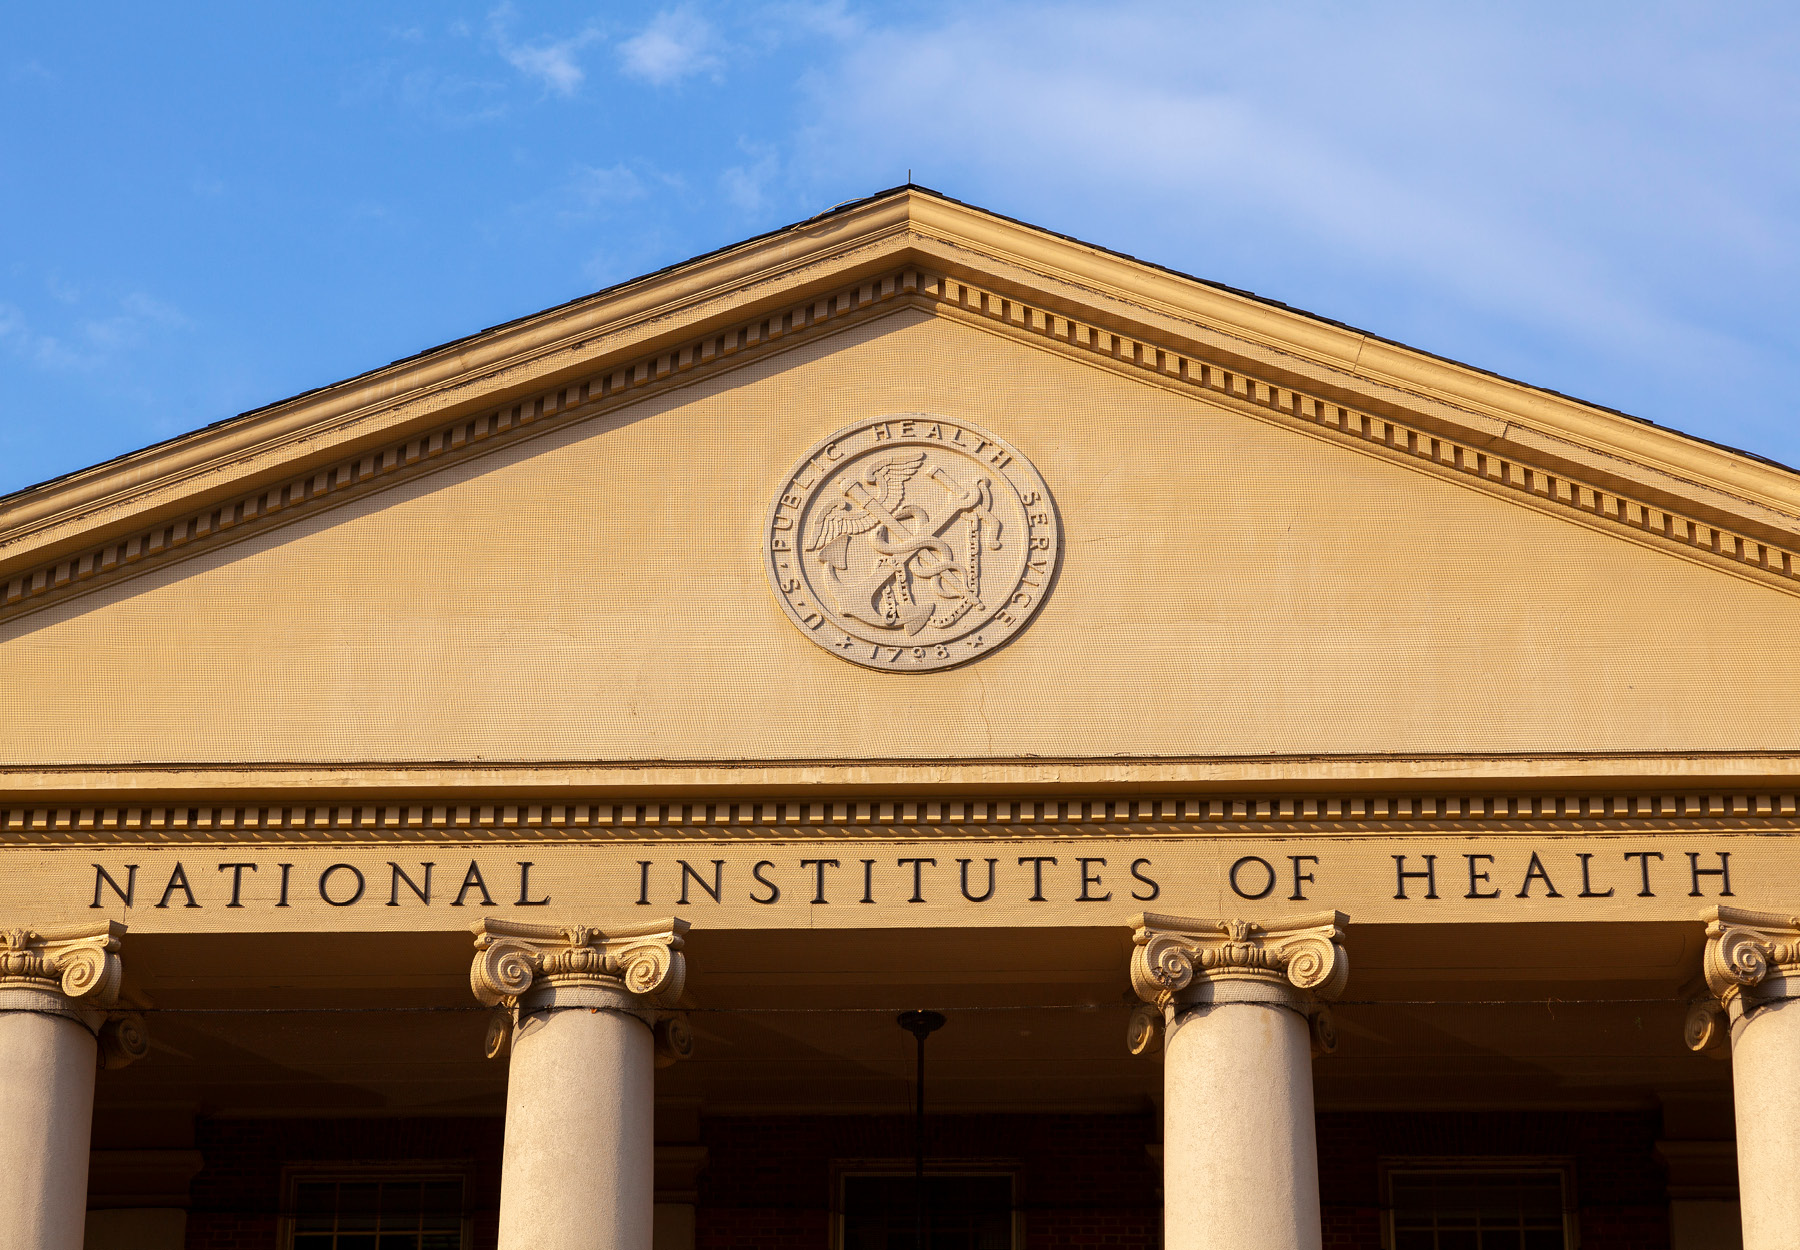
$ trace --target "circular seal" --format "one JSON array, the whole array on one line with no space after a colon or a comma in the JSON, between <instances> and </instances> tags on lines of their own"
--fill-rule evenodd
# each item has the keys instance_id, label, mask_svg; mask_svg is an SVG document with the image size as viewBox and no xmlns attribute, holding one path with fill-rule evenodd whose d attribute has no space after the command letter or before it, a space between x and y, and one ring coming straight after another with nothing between
<instances>
[{"instance_id":1,"label":"circular seal","mask_svg":"<svg viewBox=\"0 0 1800 1250\"><path fill-rule=\"evenodd\" d=\"M978 427L925 413L906 413L859 422L818 443L797 465L770 508L766 531L767 571L783 609L809 639L849 661L879 670L922 671L946 668L980 657L1023 628L1041 604L1057 563L1060 533L1057 515L1042 477L1011 445Z\"/></svg>"}]
</instances>

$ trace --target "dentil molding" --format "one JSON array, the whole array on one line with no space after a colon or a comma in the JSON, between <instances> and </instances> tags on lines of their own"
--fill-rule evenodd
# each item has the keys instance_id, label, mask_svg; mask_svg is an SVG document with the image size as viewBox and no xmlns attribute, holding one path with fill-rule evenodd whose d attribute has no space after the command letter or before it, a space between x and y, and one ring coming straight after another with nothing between
<instances>
[{"instance_id":1,"label":"dentil molding","mask_svg":"<svg viewBox=\"0 0 1800 1250\"><path fill-rule=\"evenodd\" d=\"M1340 912L1331 911L1269 924L1237 919L1206 920L1143 912L1132 920L1134 948L1130 968L1131 985L1145 1005L1133 1013L1128 1028L1128 1046L1135 1055L1159 1050L1163 1031L1185 1008L1199 1001L1247 1001L1276 1003L1301 1009L1310 1018L1315 1051L1329 1054L1336 1046L1335 1028L1323 1003L1340 996L1348 977L1348 957L1341 944L1348 919Z\"/></svg>"},{"instance_id":2,"label":"dentil molding","mask_svg":"<svg viewBox=\"0 0 1800 1250\"><path fill-rule=\"evenodd\" d=\"M690 1055L693 1040L685 1019L668 1010L678 1002L685 984L686 966L682 950L689 923L676 917L622 926L545 925L485 918L474 926L476 953L471 968L471 988L480 1003L497 1009L487 1036L487 1053L491 1059L506 1052L521 1015L566 1004L590 1007L610 999L642 1020L654 1030L659 1067ZM581 991L600 991L598 998Z\"/></svg>"}]
</instances>

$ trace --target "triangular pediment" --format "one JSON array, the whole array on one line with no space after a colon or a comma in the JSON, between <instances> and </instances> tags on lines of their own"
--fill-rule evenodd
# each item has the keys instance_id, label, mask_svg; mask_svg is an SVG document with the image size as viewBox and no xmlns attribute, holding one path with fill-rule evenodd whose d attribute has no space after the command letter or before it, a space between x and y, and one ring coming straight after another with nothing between
<instances>
[{"instance_id":1,"label":"triangular pediment","mask_svg":"<svg viewBox=\"0 0 1800 1250\"><path fill-rule=\"evenodd\" d=\"M19 698L59 707L49 723L17 724L8 757L22 762L487 760L1198 759L1268 756L1740 751L1784 749L1800 722L1772 657L1800 638L1800 488L1781 468L907 188L12 497L0 511L0 641ZM1055 522L994 503L995 565L1032 588L990 655L954 655L901 660L892 672L821 644L807 598L773 591L768 547L786 495L830 471L831 439L907 413L952 450L1029 468L1012 497L1045 496ZM973 492L973 480L920 441L919 489ZM874 611L904 618L917 607L876 591ZM122 697L142 713L126 725L104 715ZM943 541L984 542L978 516ZM1033 536L1050 555L1030 582Z\"/></svg>"}]
</instances>

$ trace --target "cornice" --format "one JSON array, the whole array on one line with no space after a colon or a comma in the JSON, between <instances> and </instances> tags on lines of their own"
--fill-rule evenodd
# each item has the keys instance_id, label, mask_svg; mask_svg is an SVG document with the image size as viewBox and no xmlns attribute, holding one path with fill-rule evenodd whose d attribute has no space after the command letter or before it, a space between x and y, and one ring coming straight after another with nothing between
<instances>
[{"instance_id":1,"label":"cornice","mask_svg":"<svg viewBox=\"0 0 1800 1250\"><path fill-rule=\"evenodd\" d=\"M29 611L211 546L229 542L510 443L636 402L651 390L673 388L901 308L920 308L1428 474L1755 582L1800 594L1800 509L1735 495L1653 466L1632 466L1613 451L1595 452L1415 393L1383 396L1349 374L1313 371L1304 390L1293 382L1303 357L1267 346L1254 351L1258 372L1243 369L1247 343L1158 312L1156 326L1142 326L1150 301L1096 312L1094 291L1052 293L1002 281L978 285L939 270L909 266L885 270L637 357L628 353L654 338L647 313L610 335L551 337L538 354L476 379L466 371L428 395L380 399L327 432L316 421L290 429L273 417L259 448L230 448L201 466L184 441L173 445L159 485L144 487L134 473L112 498L89 497L70 483L59 511L30 494L0 517L0 617ZM846 270L924 251L945 262L947 245L896 220L876 221L855 255L836 255L827 276L840 283ZM711 299L738 316L756 300L737 288L729 299L701 283L692 301ZM806 276L789 267L764 280L785 299L806 285ZM169 514L160 497L203 500L199 509ZM508 393L500 407L469 408L471 390L489 404L495 392ZM1071 294L1088 299L1081 316L1068 314ZM105 542L67 550L73 534ZM518 390L553 375L558 379L549 390ZM119 527L154 512L150 529ZM252 480L248 493L230 494L228 485ZM1360 406L1343 400L1358 385ZM684 307L690 321L707 310Z\"/></svg>"},{"instance_id":2,"label":"cornice","mask_svg":"<svg viewBox=\"0 0 1800 1250\"><path fill-rule=\"evenodd\" d=\"M1007 793L1037 793L1050 796L1187 794L1194 795L1427 795L1464 792L1495 795L1570 794L1800 793L1800 752L1684 752L1440 755L1287 755L1113 758L1065 757L913 759L889 758L579 762L523 761L456 762L113 763L0 767L0 805L70 806L172 804L206 798L216 802L466 802L473 796L504 802L662 800L701 802L779 798L804 792L808 798L984 798Z\"/></svg>"},{"instance_id":3,"label":"cornice","mask_svg":"<svg viewBox=\"0 0 1800 1250\"><path fill-rule=\"evenodd\" d=\"M928 801L878 797L820 800L808 792L788 797L735 801L450 802L359 801L292 804L221 804L204 796L158 806L0 807L0 845L25 846L251 843L332 844L649 841L777 841L805 838L957 840L1043 838L1388 836L1399 834L1800 834L1800 797L1793 793L1579 794L1307 794L1137 798L1040 795Z\"/></svg>"},{"instance_id":4,"label":"cornice","mask_svg":"<svg viewBox=\"0 0 1800 1250\"><path fill-rule=\"evenodd\" d=\"M197 473L222 465L237 466L297 440L299 453L315 452L357 418L396 407L451 386L482 385L490 389L526 376L548 372L543 362L574 347L586 350L653 345L656 334L726 299L740 317L756 311L755 301L770 294L765 288L790 275L808 279L820 261L842 262L906 226L907 201L897 196L796 225L471 336L21 492L0 505L0 558L60 522L75 518L89 520L109 503L153 497L163 487L193 485Z\"/></svg>"},{"instance_id":5,"label":"cornice","mask_svg":"<svg viewBox=\"0 0 1800 1250\"><path fill-rule=\"evenodd\" d=\"M1105 302L1119 323L1147 316L1214 333L1217 347L1250 349L1265 364L1326 370L1365 391L1369 384L1390 388L1415 406L1422 400L1460 410L1462 425L1481 417L1493 437L1523 439L1661 471L1673 481L1720 492L1772 513L1784 527L1800 516L1800 480L1793 471L1616 412L1383 339L1360 330L1088 244L1028 227L955 202L922 197L912 216L912 230L959 252L1007 262L1035 285L1054 283L1086 291Z\"/></svg>"}]
</instances>

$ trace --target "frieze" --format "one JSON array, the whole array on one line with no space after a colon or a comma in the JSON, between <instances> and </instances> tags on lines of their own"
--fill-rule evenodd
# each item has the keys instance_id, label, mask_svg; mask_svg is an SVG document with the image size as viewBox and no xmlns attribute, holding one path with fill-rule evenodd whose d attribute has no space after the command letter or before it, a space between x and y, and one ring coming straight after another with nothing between
<instances>
[{"instance_id":1,"label":"frieze","mask_svg":"<svg viewBox=\"0 0 1800 1250\"><path fill-rule=\"evenodd\" d=\"M682 915L706 927L1113 926L1151 907L1202 915L1253 914L1273 920L1334 905L1368 923L1692 921L1703 906L1772 908L1788 897L1799 847L1793 834L1693 832L1655 834L1435 833L1339 838L1293 829L1253 836L1199 837L1110 831L1106 835L944 839L791 837L763 842L682 840L341 845L134 846L0 849L0 925L113 919L139 932L453 930L483 915L558 926L588 915Z\"/></svg>"}]
</instances>

